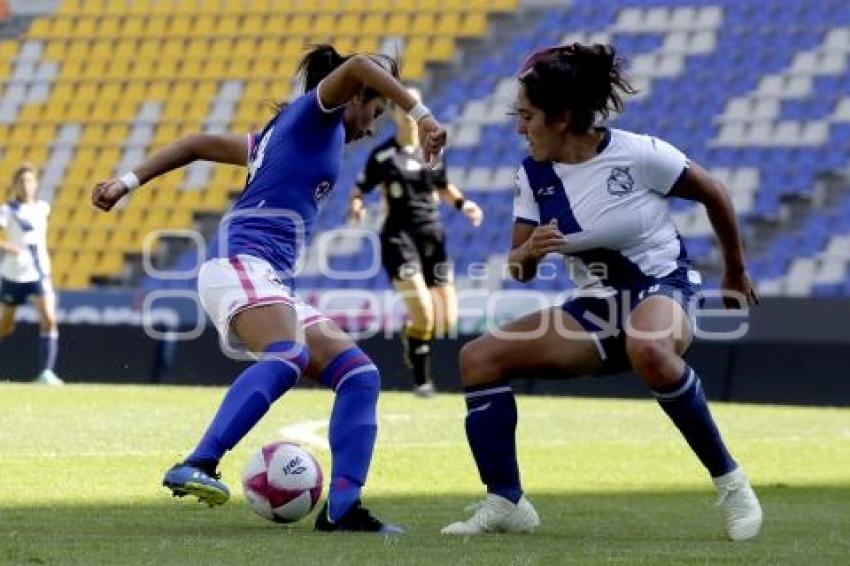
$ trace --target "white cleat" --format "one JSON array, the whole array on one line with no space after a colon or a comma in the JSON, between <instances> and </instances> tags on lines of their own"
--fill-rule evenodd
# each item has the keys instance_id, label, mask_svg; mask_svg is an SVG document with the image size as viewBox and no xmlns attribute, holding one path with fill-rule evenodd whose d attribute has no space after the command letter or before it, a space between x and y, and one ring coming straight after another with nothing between
<instances>
[{"instance_id":1,"label":"white cleat","mask_svg":"<svg viewBox=\"0 0 850 566\"><path fill-rule=\"evenodd\" d=\"M44 370L38 375L34 381L34 383L55 386L59 386L64 385L63 380L58 377L53 371L49 370Z\"/></svg>"},{"instance_id":2,"label":"white cleat","mask_svg":"<svg viewBox=\"0 0 850 566\"><path fill-rule=\"evenodd\" d=\"M540 523L539 517L533 505L523 496L516 505L509 500L494 494L489 494L483 501L467 507L467 511L474 511L473 515L468 520L454 523L443 528L440 534L453 535L471 535L492 532L505 532L528 533L533 532Z\"/></svg>"},{"instance_id":3,"label":"white cleat","mask_svg":"<svg viewBox=\"0 0 850 566\"><path fill-rule=\"evenodd\" d=\"M739 467L725 475L713 479L719 495L717 505L723 508L726 519L726 531L728 538L734 541L742 541L751 539L758 535L762 522L763 513L757 497L742 469Z\"/></svg>"},{"instance_id":4,"label":"white cleat","mask_svg":"<svg viewBox=\"0 0 850 566\"><path fill-rule=\"evenodd\" d=\"M433 382L429 381L419 385L414 386L413 392L416 397L425 398L432 398L435 394L435 388Z\"/></svg>"}]
</instances>

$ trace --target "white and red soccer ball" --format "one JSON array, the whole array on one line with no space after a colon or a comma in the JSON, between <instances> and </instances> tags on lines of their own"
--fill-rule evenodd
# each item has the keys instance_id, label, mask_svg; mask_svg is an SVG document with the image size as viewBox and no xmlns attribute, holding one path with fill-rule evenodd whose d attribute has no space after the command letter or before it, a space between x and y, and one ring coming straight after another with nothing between
<instances>
[{"instance_id":1,"label":"white and red soccer ball","mask_svg":"<svg viewBox=\"0 0 850 566\"><path fill-rule=\"evenodd\" d=\"M297 521L309 514L318 502L322 492L323 476L321 467L311 454L296 444L285 442L276 442L265 445L249 459L244 469L242 478L245 497L252 509L261 516L274 522L289 523Z\"/></svg>"}]
</instances>

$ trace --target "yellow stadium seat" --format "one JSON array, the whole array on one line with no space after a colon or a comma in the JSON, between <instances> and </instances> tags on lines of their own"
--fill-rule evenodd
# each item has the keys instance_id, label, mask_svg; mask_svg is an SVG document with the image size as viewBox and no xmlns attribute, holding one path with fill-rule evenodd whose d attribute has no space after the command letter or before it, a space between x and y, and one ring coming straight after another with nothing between
<instances>
[{"instance_id":1,"label":"yellow stadium seat","mask_svg":"<svg viewBox=\"0 0 850 566\"><path fill-rule=\"evenodd\" d=\"M140 38L143 34L144 19L139 17L125 17L122 21L120 32L121 37L129 39L130 38Z\"/></svg>"},{"instance_id":2,"label":"yellow stadium seat","mask_svg":"<svg viewBox=\"0 0 850 566\"><path fill-rule=\"evenodd\" d=\"M248 59L252 58L256 55L257 47L256 40L252 37L245 37L234 40L233 44L233 48L229 55L231 58L244 59Z\"/></svg>"},{"instance_id":3,"label":"yellow stadium seat","mask_svg":"<svg viewBox=\"0 0 850 566\"><path fill-rule=\"evenodd\" d=\"M90 79L99 80L107 77L107 61L90 59L86 63L83 72L83 76Z\"/></svg>"},{"instance_id":4,"label":"yellow stadium seat","mask_svg":"<svg viewBox=\"0 0 850 566\"><path fill-rule=\"evenodd\" d=\"M323 36L330 36L336 32L336 15L332 14L321 14L317 17L315 19L312 26L311 33Z\"/></svg>"},{"instance_id":5,"label":"yellow stadium seat","mask_svg":"<svg viewBox=\"0 0 850 566\"><path fill-rule=\"evenodd\" d=\"M189 35L193 37L207 36L212 35L215 24L215 20L214 16L206 14L194 16L192 26Z\"/></svg>"},{"instance_id":6,"label":"yellow stadium seat","mask_svg":"<svg viewBox=\"0 0 850 566\"><path fill-rule=\"evenodd\" d=\"M150 37L161 38L166 36L168 31L167 28L167 18L160 15L151 15L146 20L141 33L146 37Z\"/></svg>"},{"instance_id":7,"label":"yellow stadium seat","mask_svg":"<svg viewBox=\"0 0 850 566\"><path fill-rule=\"evenodd\" d=\"M217 18L215 32L220 35L231 36L237 35L240 33L239 20L237 17L230 15L222 15Z\"/></svg>"},{"instance_id":8,"label":"yellow stadium seat","mask_svg":"<svg viewBox=\"0 0 850 566\"><path fill-rule=\"evenodd\" d=\"M48 40L44 42L44 58L50 60L61 60L66 58L69 54L69 42L57 39L52 40ZM15 56L17 52L17 42L0 42L0 60L9 59Z\"/></svg>"},{"instance_id":9,"label":"yellow stadium seat","mask_svg":"<svg viewBox=\"0 0 850 566\"><path fill-rule=\"evenodd\" d=\"M101 255L96 266L95 273L117 276L122 272L124 265L123 255L120 252L110 251Z\"/></svg>"},{"instance_id":10,"label":"yellow stadium seat","mask_svg":"<svg viewBox=\"0 0 850 566\"><path fill-rule=\"evenodd\" d=\"M437 28L441 36L458 36L461 28L461 18L459 13L450 11L438 15Z\"/></svg>"},{"instance_id":11,"label":"yellow stadium seat","mask_svg":"<svg viewBox=\"0 0 850 566\"><path fill-rule=\"evenodd\" d=\"M189 15L179 15L171 17L168 27L168 33L170 37L184 37L189 35L192 28L192 23L193 17Z\"/></svg>"},{"instance_id":12,"label":"yellow stadium seat","mask_svg":"<svg viewBox=\"0 0 850 566\"><path fill-rule=\"evenodd\" d=\"M84 272L78 267L73 270L66 273L58 285L59 288L65 290L81 290L86 289L89 285L90 281L89 272Z\"/></svg>"},{"instance_id":13,"label":"yellow stadium seat","mask_svg":"<svg viewBox=\"0 0 850 566\"><path fill-rule=\"evenodd\" d=\"M154 80L148 84L144 98L150 100L163 101L169 97L171 89L171 85L169 82L161 80Z\"/></svg>"},{"instance_id":14,"label":"yellow stadium seat","mask_svg":"<svg viewBox=\"0 0 850 566\"><path fill-rule=\"evenodd\" d=\"M312 18L310 15L302 14L297 14L287 20L286 27L280 33L291 35L308 35L312 30Z\"/></svg>"},{"instance_id":15,"label":"yellow stadium seat","mask_svg":"<svg viewBox=\"0 0 850 566\"><path fill-rule=\"evenodd\" d=\"M120 36L121 24L121 19L116 16L109 16L100 19L95 33L97 37L106 38L117 38Z\"/></svg>"},{"instance_id":16,"label":"yellow stadium seat","mask_svg":"<svg viewBox=\"0 0 850 566\"><path fill-rule=\"evenodd\" d=\"M453 59L455 55L455 47L456 47L454 39L450 37L434 37L428 50L428 59L438 61L449 61Z\"/></svg>"},{"instance_id":17,"label":"yellow stadium seat","mask_svg":"<svg viewBox=\"0 0 850 566\"><path fill-rule=\"evenodd\" d=\"M381 36L385 34L385 15L381 13L370 13L362 18L360 29L356 32L361 35L377 36Z\"/></svg>"},{"instance_id":18,"label":"yellow stadium seat","mask_svg":"<svg viewBox=\"0 0 850 566\"><path fill-rule=\"evenodd\" d=\"M200 37L194 37L188 40L184 57L192 59L200 59L208 57L210 48L208 38Z\"/></svg>"},{"instance_id":19,"label":"yellow stadium seat","mask_svg":"<svg viewBox=\"0 0 850 566\"><path fill-rule=\"evenodd\" d=\"M288 31L288 26L289 16L279 11L262 15L262 19L259 27L248 31L264 38L271 37L278 38Z\"/></svg>"},{"instance_id":20,"label":"yellow stadium seat","mask_svg":"<svg viewBox=\"0 0 850 566\"><path fill-rule=\"evenodd\" d=\"M486 14L483 12L468 12L464 18L459 31L459 35L465 37L475 37L482 36L486 33L487 25Z\"/></svg>"},{"instance_id":21,"label":"yellow stadium seat","mask_svg":"<svg viewBox=\"0 0 850 566\"><path fill-rule=\"evenodd\" d=\"M89 41L84 39L75 39L68 42L67 52L63 56L63 58L72 59L70 60L77 59L84 62L91 54L91 45Z\"/></svg>"},{"instance_id":22,"label":"yellow stadium seat","mask_svg":"<svg viewBox=\"0 0 850 566\"><path fill-rule=\"evenodd\" d=\"M410 24L408 15L403 13L393 13L386 22L385 34L407 35L409 30Z\"/></svg>"},{"instance_id":23,"label":"yellow stadium seat","mask_svg":"<svg viewBox=\"0 0 850 566\"><path fill-rule=\"evenodd\" d=\"M36 39L44 39L52 37L51 31L51 22L48 18L42 17L34 19L29 27L27 34L28 37Z\"/></svg>"}]
</instances>

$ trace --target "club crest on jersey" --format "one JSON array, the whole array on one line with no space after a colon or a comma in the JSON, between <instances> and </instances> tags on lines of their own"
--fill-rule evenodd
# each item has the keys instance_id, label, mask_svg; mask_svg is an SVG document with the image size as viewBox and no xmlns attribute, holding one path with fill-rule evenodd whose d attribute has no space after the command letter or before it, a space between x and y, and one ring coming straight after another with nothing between
<instances>
[{"instance_id":1,"label":"club crest on jersey","mask_svg":"<svg viewBox=\"0 0 850 566\"><path fill-rule=\"evenodd\" d=\"M314 193L314 198L320 203L327 199L332 189L331 183L327 181L323 181L316 186Z\"/></svg>"},{"instance_id":2,"label":"club crest on jersey","mask_svg":"<svg viewBox=\"0 0 850 566\"><path fill-rule=\"evenodd\" d=\"M267 279L274 285L280 287L284 287L284 283L280 277L276 272L272 270L268 270L266 274Z\"/></svg>"},{"instance_id":3,"label":"club crest on jersey","mask_svg":"<svg viewBox=\"0 0 850 566\"><path fill-rule=\"evenodd\" d=\"M614 167L611 172L607 180L607 189L610 194L616 196L624 196L632 192L634 188L634 180L631 174L629 167Z\"/></svg>"}]
</instances>

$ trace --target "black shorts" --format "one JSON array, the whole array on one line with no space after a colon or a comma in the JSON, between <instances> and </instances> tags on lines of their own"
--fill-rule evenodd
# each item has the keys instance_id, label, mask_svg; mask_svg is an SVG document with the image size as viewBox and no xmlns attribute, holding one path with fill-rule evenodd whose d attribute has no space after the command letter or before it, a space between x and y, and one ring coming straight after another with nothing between
<instances>
[{"instance_id":1,"label":"black shorts","mask_svg":"<svg viewBox=\"0 0 850 566\"><path fill-rule=\"evenodd\" d=\"M428 287L450 285L453 281L453 266L446 252L445 237L442 229L429 227L428 229L410 230L384 229L381 233L382 263L391 280L404 280L421 273Z\"/></svg>"},{"instance_id":2,"label":"black shorts","mask_svg":"<svg viewBox=\"0 0 850 566\"><path fill-rule=\"evenodd\" d=\"M0 303L11 306L18 306L26 303L30 296L42 296L51 289L49 281L44 279L28 282L16 282L3 278L0 282Z\"/></svg>"}]
</instances>

